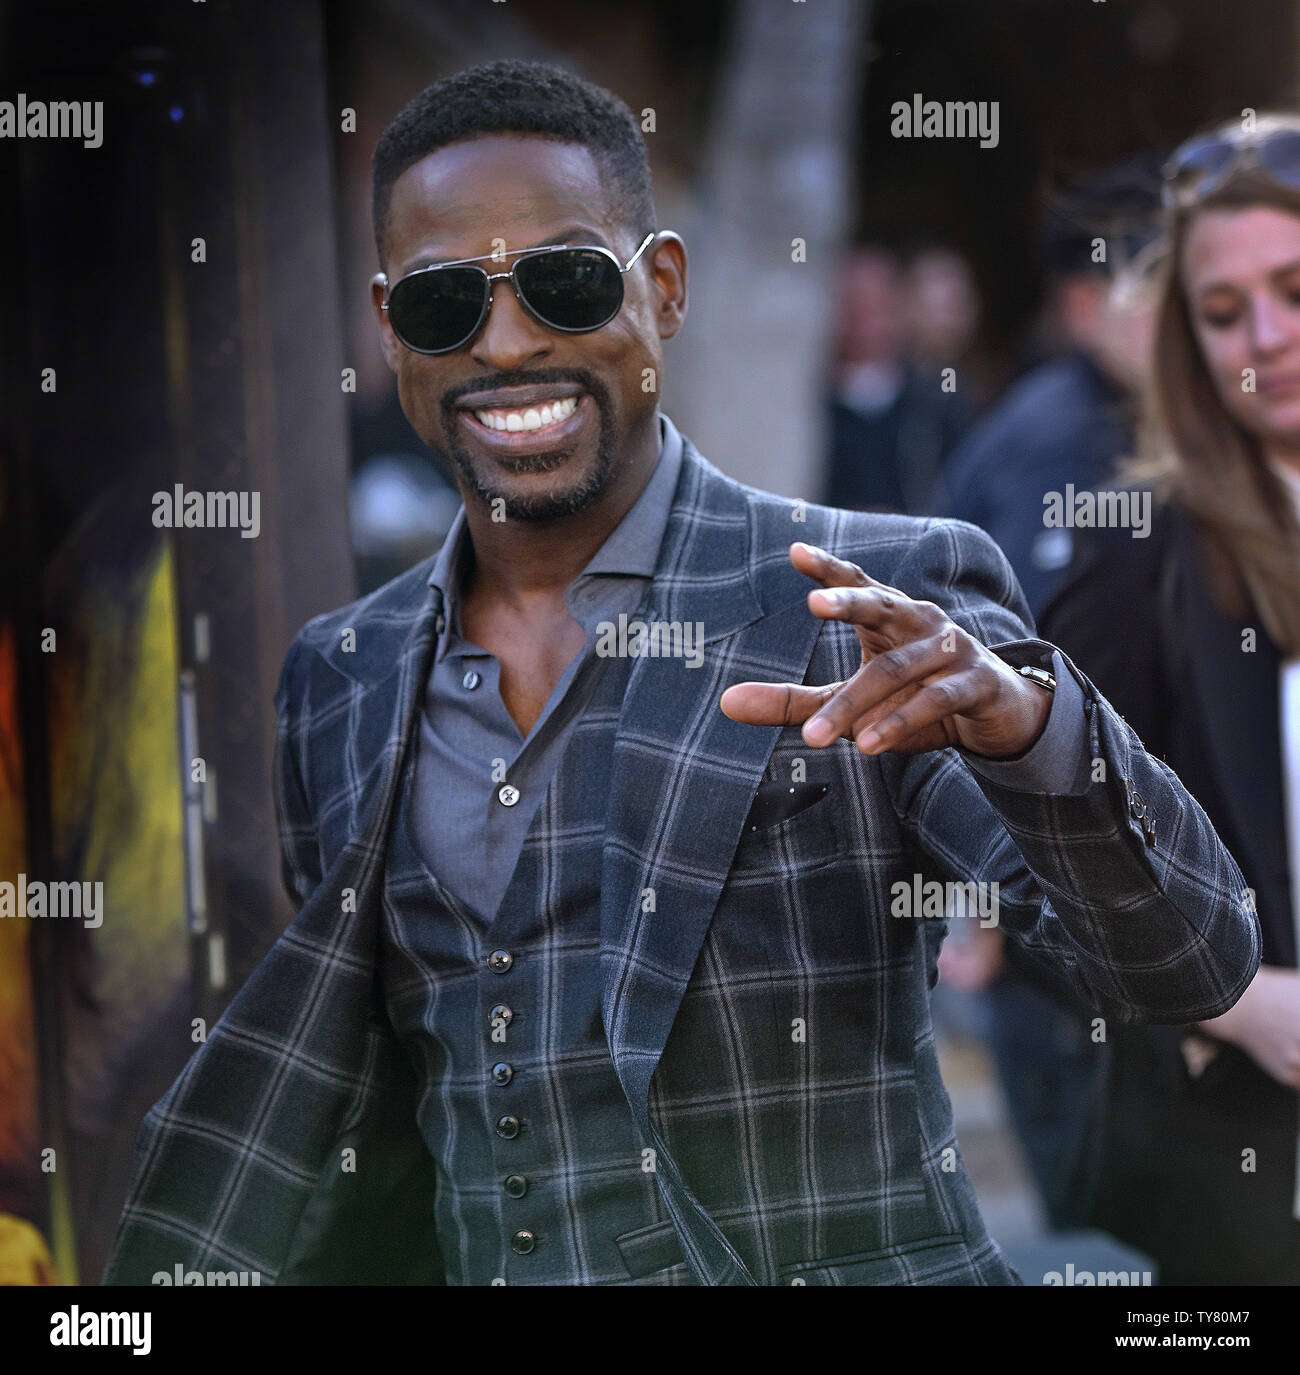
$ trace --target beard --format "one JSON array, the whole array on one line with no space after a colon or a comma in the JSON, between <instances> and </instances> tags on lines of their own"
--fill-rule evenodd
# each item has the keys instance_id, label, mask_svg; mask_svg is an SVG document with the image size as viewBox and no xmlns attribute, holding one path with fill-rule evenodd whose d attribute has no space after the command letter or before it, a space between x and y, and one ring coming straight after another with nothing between
<instances>
[{"instance_id":1,"label":"beard","mask_svg":"<svg viewBox=\"0 0 1300 1375\"><path fill-rule=\"evenodd\" d=\"M482 382L468 382L446 393L441 400L443 432L447 438L446 453L470 491L490 507L499 501L507 519L539 525L576 514L591 505L605 489L614 464L616 445L614 406L607 388L593 374L581 369L551 369L497 374L492 380L500 387L575 382L591 396L597 412L599 427L595 464L571 486L537 497L518 497L500 489L487 478L460 439L455 402L461 395L484 390ZM512 470L519 473L547 473L571 460L574 450L562 450L541 455L521 455L510 463Z\"/></svg>"}]
</instances>

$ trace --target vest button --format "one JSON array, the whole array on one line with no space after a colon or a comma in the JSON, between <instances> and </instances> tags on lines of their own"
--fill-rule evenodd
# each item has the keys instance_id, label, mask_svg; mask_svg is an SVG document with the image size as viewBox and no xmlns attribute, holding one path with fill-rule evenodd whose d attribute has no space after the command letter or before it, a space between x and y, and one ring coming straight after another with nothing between
<instances>
[{"instance_id":1,"label":"vest button","mask_svg":"<svg viewBox=\"0 0 1300 1375\"><path fill-rule=\"evenodd\" d=\"M535 1249L536 1239L533 1233L527 1230L520 1230L515 1232L511 1239L512 1250L518 1255L527 1255Z\"/></svg>"},{"instance_id":2,"label":"vest button","mask_svg":"<svg viewBox=\"0 0 1300 1375\"><path fill-rule=\"evenodd\" d=\"M522 1198L528 1191L528 1182L525 1176L513 1173L504 1180L504 1189L508 1196L514 1199Z\"/></svg>"},{"instance_id":3,"label":"vest button","mask_svg":"<svg viewBox=\"0 0 1300 1375\"><path fill-rule=\"evenodd\" d=\"M510 952L503 950L494 950L488 957L487 962L490 969L496 973L504 973L510 970L514 961L514 957Z\"/></svg>"},{"instance_id":4,"label":"vest button","mask_svg":"<svg viewBox=\"0 0 1300 1375\"><path fill-rule=\"evenodd\" d=\"M510 1065L505 1063L498 1063L491 1069L491 1077L495 1084L504 1086L512 1080L514 1071Z\"/></svg>"},{"instance_id":5,"label":"vest button","mask_svg":"<svg viewBox=\"0 0 1300 1375\"><path fill-rule=\"evenodd\" d=\"M519 1135L521 1128L520 1120L512 1115L505 1115L498 1119L495 1126L496 1133L504 1139L514 1139Z\"/></svg>"},{"instance_id":6,"label":"vest button","mask_svg":"<svg viewBox=\"0 0 1300 1375\"><path fill-rule=\"evenodd\" d=\"M521 795L518 789L509 784L503 784L496 795L503 806L512 807L519 801Z\"/></svg>"}]
</instances>

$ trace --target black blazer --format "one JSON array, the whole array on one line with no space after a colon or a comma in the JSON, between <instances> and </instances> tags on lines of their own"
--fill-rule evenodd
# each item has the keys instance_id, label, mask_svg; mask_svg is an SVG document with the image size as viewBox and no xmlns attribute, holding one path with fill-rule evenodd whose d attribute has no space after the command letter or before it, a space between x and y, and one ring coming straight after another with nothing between
<instances>
[{"instance_id":1,"label":"black blazer","mask_svg":"<svg viewBox=\"0 0 1300 1375\"><path fill-rule=\"evenodd\" d=\"M1076 661L1140 736L1150 754L1167 762L1210 818L1256 895L1265 964L1294 967L1297 963L1286 839L1279 702L1279 651L1261 624L1237 621L1214 606L1195 527L1178 508L1154 504L1151 534L1138 539L1127 529L1076 529L1074 556L1061 588L1042 614L1040 633ZM1093 1221L1156 1257L1165 1283L1300 1283L1300 1223L1291 1218L1300 1100L1235 1047L1222 1044L1214 1061L1198 1076L1190 1071L1181 1046L1192 1027L1112 1027L1105 1090L1096 1110L1088 1168L1094 1193ZM1254 1150L1254 1172L1242 1167L1246 1150ZM1243 632L1254 629L1254 650L1245 650Z\"/></svg>"}]
</instances>

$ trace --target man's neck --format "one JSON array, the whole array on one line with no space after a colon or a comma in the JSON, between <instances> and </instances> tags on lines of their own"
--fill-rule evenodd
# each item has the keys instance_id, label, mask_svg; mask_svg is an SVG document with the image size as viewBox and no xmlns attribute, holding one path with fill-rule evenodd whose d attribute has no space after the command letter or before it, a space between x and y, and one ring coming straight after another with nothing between
<instances>
[{"instance_id":1,"label":"man's neck","mask_svg":"<svg viewBox=\"0 0 1300 1375\"><path fill-rule=\"evenodd\" d=\"M466 572L466 596L518 603L559 599L627 514L643 490L655 468L662 445L657 409L645 429L637 434L614 463L610 480L597 499L579 512L548 522L535 524L519 520L493 521L490 506L472 493L461 490L473 558Z\"/></svg>"}]
</instances>

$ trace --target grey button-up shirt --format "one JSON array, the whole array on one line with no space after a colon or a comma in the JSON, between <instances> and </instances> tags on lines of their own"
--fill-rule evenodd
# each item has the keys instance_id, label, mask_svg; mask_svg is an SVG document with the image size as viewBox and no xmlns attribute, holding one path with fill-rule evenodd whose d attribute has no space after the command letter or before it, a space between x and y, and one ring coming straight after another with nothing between
<instances>
[{"instance_id":1,"label":"grey button-up shirt","mask_svg":"<svg viewBox=\"0 0 1300 1375\"><path fill-rule=\"evenodd\" d=\"M461 580L469 537L463 507L456 516L428 581L443 592L446 621L426 689L416 764L415 839L429 868L485 925L493 919L507 889L534 814L558 766L575 723L590 698L604 661L596 652L599 624L635 612L650 586L683 460L681 435L666 417L661 418L662 446L657 465L636 501L565 593L567 611L586 631L585 645L565 669L528 736L522 737L500 694L500 664L496 657L462 636L460 625Z\"/></svg>"},{"instance_id":2,"label":"grey button-up shirt","mask_svg":"<svg viewBox=\"0 0 1300 1375\"><path fill-rule=\"evenodd\" d=\"M458 512L428 580L442 591L446 621L426 688L416 762L414 836L426 865L486 925L492 921L507 889L534 816L605 662L596 652L599 625L636 612L650 586L683 461L681 436L667 416L661 416L662 446L658 463L637 500L565 593L566 607L587 633L584 646L565 669L528 736L522 737L500 694L500 664L496 657L461 635L460 594L469 536L463 508ZM1004 786L1034 792L1079 792L1088 782L1083 694L1055 655L1058 688L1045 730L1030 752L1012 761L987 760L959 751L969 766Z\"/></svg>"}]
</instances>

